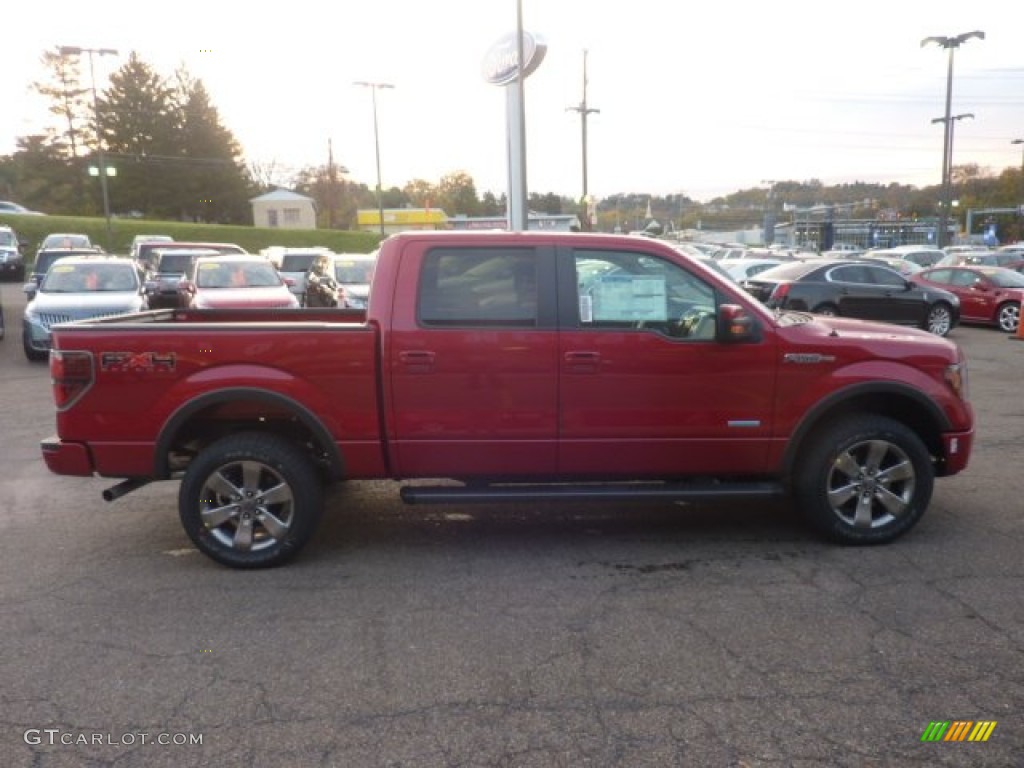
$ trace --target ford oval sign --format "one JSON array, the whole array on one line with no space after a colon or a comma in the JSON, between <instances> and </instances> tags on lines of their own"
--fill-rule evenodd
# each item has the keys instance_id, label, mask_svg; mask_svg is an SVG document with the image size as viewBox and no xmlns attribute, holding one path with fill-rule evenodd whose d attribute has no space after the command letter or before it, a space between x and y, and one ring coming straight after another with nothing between
<instances>
[{"instance_id":1,"label":"ford oval sign","mask_svg":"<svg viewBox=\"0 0 1024 768\"><path fill-rule=\"evenodd\" d=\"M485 81L497 85L508 85L517 79L519 72L517 34L513 32L505 35L494 44L485 56L482 69ZM545 56L547 45L540 37L523 31L523 56L525 63L523 70L524 79L536 70Z\"/></svg>"}]
</instances>

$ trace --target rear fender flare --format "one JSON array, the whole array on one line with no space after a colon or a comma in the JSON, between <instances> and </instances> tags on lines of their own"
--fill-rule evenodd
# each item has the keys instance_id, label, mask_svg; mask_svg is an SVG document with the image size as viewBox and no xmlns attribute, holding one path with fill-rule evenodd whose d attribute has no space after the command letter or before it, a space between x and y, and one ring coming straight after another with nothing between
<instances>
[{"instance_id":1,"label":"rear fender flare","mask_svg":"<svg viewBox=\"0 0 1024 768\"><path fill-rule=\"evenodd\" d=\"M183 426L199 412L208 407L231 401L246 400L269 403L291 412L324 448L330 461L331 475L336 478L344 477L344 462L335 440L314 413L298 401L279 393L252 387L232 387L201 395L191 400L174 411L162 427L155 447L154 474L156 478L163 479L170 477L170 470L167 459L171 446Z\"/></svg>"}]
</instances>

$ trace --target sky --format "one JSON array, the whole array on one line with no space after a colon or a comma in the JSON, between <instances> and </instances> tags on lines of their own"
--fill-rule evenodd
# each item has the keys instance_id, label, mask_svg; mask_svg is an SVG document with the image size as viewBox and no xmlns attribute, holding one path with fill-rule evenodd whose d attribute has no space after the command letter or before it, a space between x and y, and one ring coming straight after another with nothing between
<instances>
[{"instance_id":1,"label":"sky","mask_svg":"<svg viewBox=\"0 0 1024 768\"><path fill-rule=\"evenodd\" d=\"M945 115L948 50L921 40L982 30L986 39L970 39L955 51L951 115L974 114L954 123L954 165L973 163L994 173L1022 164L1022 146L1010 142L1024 136L1024 48L1019 44L1024 11L1008 0L891 0L828 5L810 0L683 2L678 0L521 0L523 28L547 43L547 56L525 83L527 191L579 198L582 193L582 121L577 110L582 100L584 50L587 64L588 134L588 191L598 199L618 193L683 194L700 201L782 180L937 185L941 180L943 125L931 120ZM40 55L61 45L116 49L120 55L94 58L98 90L132 51L165 77L182 65L205 85L225 127L240 141L246 160L283 182L302 167L327 164L328 145L351 179L375 187L376 173L372 92L355 81L383 82L395 88L376 92L381 175L385 189L419 178L435 184L447 174L463 170L473 178L479 193L508 191L506 88L484 81L482 62L495 41L516 29L517 0L347 0L270 5L184 0L162 5L117 0L52 0L20 4L4 13L10 25L0 50L0 155L14 152L16 139L56 124L30 83L45 77Z\"/></svg>"}]
</instances>

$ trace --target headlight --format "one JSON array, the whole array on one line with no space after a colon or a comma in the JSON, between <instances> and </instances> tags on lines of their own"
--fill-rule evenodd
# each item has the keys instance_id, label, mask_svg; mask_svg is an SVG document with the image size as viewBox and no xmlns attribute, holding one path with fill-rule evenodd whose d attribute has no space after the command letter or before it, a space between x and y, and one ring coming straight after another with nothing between
<instances>
[{"instance_id":1,"label":"headlight","mask_svg":"<svg viewBox=\"0 0 1024 768\"><path fill-rule=\"evenodd\" d=\"M968 383L968 370L966 360L961 360L959 363L948 366L945 371L945 378L947 383L960 399L966 402L969 398Z\"/></svg>"}]
</instances>

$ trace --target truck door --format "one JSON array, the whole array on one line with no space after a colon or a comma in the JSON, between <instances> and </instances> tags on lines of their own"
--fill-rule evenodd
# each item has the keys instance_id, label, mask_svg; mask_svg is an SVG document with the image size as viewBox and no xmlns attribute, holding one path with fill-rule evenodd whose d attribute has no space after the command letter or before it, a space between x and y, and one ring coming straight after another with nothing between
<instances>
[{"instance_id":1,"label":"truck door","mask_svg":"<svg viewBox=\"0 0 1024 768\"><path fill-rule=\"evenodd\" d=\"M401 474L408 476L466 477L510 477L554 473L556 465L558 357L554 260L551 248L478 246L435 246L415 240L407 245L399 267L398 283L391 330L385 350L390 378L390 417L393 457Z\"/></svg>"},{"instance_id":2,"label":"truck door","mask_svg":"<svg viewBox=\"0 0 1024 768\"><path fill-rule=\"evenodd\" d=\"M724 296L697 268L686 268L664 257L620 248L612 250L566 250L559 252L561 404L559 470L566 474L602 477L634 477L766 470L775 384L772 336L755 342L730 344L717 341L715 313Z\"/></svg>"}]
</instances>

